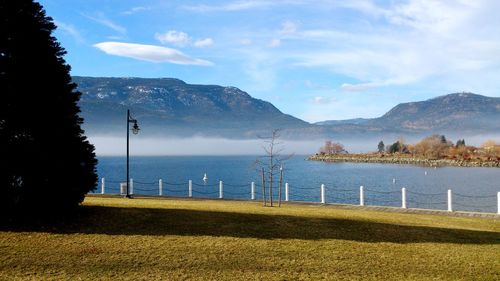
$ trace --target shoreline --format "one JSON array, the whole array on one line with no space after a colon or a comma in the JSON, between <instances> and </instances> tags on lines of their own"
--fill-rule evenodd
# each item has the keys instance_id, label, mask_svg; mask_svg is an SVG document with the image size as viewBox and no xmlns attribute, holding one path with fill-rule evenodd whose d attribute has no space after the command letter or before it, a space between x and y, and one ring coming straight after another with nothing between
<instances>
[{"instance_id":1,"label":"shoreline","mask_svg":"<svg viewBox=\"0 0 500 281\"><path fill-rule=\"evenodd\" d=\"M346 154L342 155L314 155L307 158L307 160L313 161L334 162L370 163L389 164L406 164L430 167L442 167L446 166L463 167L477 167L496 168L500 168L500 161L471 161L447 159L425 159L413 157L384 156L376 155L371 155Z\"/></svg>"}]
</instances>

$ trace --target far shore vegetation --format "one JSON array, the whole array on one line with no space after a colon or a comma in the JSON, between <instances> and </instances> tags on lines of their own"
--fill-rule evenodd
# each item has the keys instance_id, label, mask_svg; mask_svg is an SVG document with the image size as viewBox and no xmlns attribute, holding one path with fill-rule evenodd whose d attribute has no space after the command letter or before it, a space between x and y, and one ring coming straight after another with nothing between
<instances>
[{"instance_id":1,"label":"far shore vegetation","mask_svg":"<svg viewBox=\"0 0 500 281\"><path fill-rule=\"evenodd\" d=\"M310 157L311 160L332 161L359 162L394 163L400 163L432 165L475 166L500 167L500 144L492 140L488 140L478 147L466 144L465 139L460 139L455 142L450 141L443 135L431 135L414 144L406 143L404 139L400 138L391 144L385 145L382 140L375 146L377 150L373 152L365 153L348 153L344 148L343 144L329 140L322 146L317 154Z\"/></svg>"}]
</instances>

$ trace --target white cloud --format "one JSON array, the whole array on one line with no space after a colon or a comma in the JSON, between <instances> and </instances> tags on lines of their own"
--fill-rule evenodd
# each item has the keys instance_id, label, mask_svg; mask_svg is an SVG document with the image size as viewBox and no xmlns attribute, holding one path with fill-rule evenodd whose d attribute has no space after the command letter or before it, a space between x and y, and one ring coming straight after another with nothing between
<instances>
[{"instance_id":1,"label":"white cloud","mask_svg":"<svg viewBox=\"0 0 500 281\"><path fill-rule=\"evenodd\" d=\"M218 5L208 5L204 4L196 5L187 5L183 6L183 8L190 11L203 13L210 12L234 12L250 10L255 9L267 9L280 6L297 5L312 5L317 3L319 1L303 0L242 0L237 1L233 1ZM325 0L327 5L331 6L331 0Z\"/></svg>"},{"instance_id":2,"label":"white cloud","mask_svg":"<svg viewBox=\"0 0 500 281\"><path fill-rule=\"evenodd\" d=\"M341 85L341 90L343 91L352 92L365 91L374 87L376 87L370 83L365 83L355 84L345 83Z\"/></svg>"},{"instance_id":3,"label":"white cloud","mask_svg":"<svg viewBox=\"0 0 500 281\"><path fill-rule=\"evenodd\" d=\"M152 9L150 7L138 6L136 7L134 7L128 10L123 12L122 14L126 15L130 15L145 11Z\"/></svg>"},{"instance_id":4,"label":"white cloud","mask_svg":"<svg viewBox=\"0 0 500 281\"><path fill-rule=\"evenodd\" d=\"M414 84L439 77L440 81L455 81L457 89L468 80L482 80L500 67L500 35L497 31L497 26L500 26L500 18L492 11L500 9L500 2L496 5L498 9L486 4L491 2L479 1L454 3L434 1L411 0L404 3L399 3L382 8L368 1L350 1L342 7L353 9L377 18L378 23L381 18L386 20L385 24L370 24L369 34L362 29L340 31L331 29L305 30L290 35L287 39L309 44L315 43L316 47L303 49L286 55L296 60L298 66L317 67L325 68L337 74L341 74L360 81L358 84L345 84L340 88L345 91L364 91L372 88L395 85L405 85Z\"/></svg>"},{"instance_id":5,"label":"white cloud","mask_svg":"<svg viewBox=\"0 0 500 281\"><path fill-rule=\"evenodd\" d=\"M177 50L160 46L140 44L116 42L101 42L93 46L108 54L136 59L156 63L169 63L185 65L199 65L206 66L213 65L213 63L209 61L200 59L192 58Z\"/></svg>"},{"instance_id":6,"label":"white cloud","mask_svg":"<svg viewBox=\"0 0 500 281\"><path fill-rule=\"evenodd\" d=\"M292 34L296 32L298 28L298 24L292 21L287 20L282 23L280 33L285 34Z\"/></svg>"},{"instance_id":7,"label":"white cloud","mask_svg":"<svg viewBox=\"0 0 500 281\"><path fill-rule=\"evenodd\" d=\"M80 43L84 42L85 41L82 36L78 29L74 26L70 24L68 24L55 20L54 22L58 29L71 36L76 41Z\"/></svg>"},{"instance_id":8,"label":"white cloud","mask_svg":"<svg viewBox=\"0 0 500 281\"><path fill-rule=\"evenodd\" d=\"M211 38L204 38L206 39L201 39L194 42L194 46L197 47L201 48L206 47L210 47L214 45L214 40Z\"/></svg>"},{"instance_id":9,"label":"white cloud","mask_svg":"<svg viewBox=\"0 0 500 281\"><path fill-rule=\"evenodd\" d=\"M336 99L327 97L320 96L316 96L310 101L314 104L319 105L323 105L330 104L336 101Z\"/></svg>"},{"instance_id":10,"label":"white cloud","mask_svg":"<svg viewBox=\"0 0 500 281\"><path fill-rule=\"evenodd\" d=\"M167 44L169 43L173 45L181 47L185 46L190 43L191 39L187 33L179 31L171 30L168 31L164 33L155 33L155 38L161 42L163 44Z\"/></svg>"},{"instance_id":11,"label":"white cloud","mask_svg":"<svg viewBox=\"0 0 500 281\"><path fill-rule=\"evenodd\" d=\"M276 48L280 46L281 44L281 40L279 39L272 39L268 46L268 47L272 48Z\"/></svg>"},{"instance_id":12,"label":"white cloud","mask_svg":"<svg viewBox=\"0 0 500 281\"><path fill-rule=\"evenodd\" d=\"M127 29L126 28L115 23L109 19L101 13L99 13L95 16L85 15L84 16L96 22L113 30L121 34L121 35L125 35L127 33Z\"/></svg>"},{"instance_id":13,"label":"white cloud","mask_svg":"<svg viewBox=\"0 0 500 281\"><path fill-rule=\"evenodd\" d=\"M237 1L228 3L221 5L206 5L202 4L200 5L184 6L185 9L196 12L216 12L220 11L227 12L239 11L258 8L263 8L270 7L276 4L271 1L257 1Z\"/></svg>"},{"instance_id":14,"label":"white cloud","mask_svg":"<svg viewBox=\"0 0 500 281\"><path fill-rule=\"evenodd\" d=\"M241 41L239 43L244 46L248 46L253 44L253 41L249 39L246 38L246 39L239 40Z\"/></svg>"}]
</instances>

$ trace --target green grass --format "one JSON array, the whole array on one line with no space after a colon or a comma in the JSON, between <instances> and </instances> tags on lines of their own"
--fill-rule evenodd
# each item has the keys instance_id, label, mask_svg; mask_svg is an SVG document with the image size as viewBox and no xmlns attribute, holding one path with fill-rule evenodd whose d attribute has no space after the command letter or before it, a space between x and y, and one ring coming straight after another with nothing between
<instances>
[{"instance_id":1,"label":"green grass","mask_svg":"<svg viewBox=\"0 0 500 281\"><path fill-rule=\"evenodd\" d=\"M0 280L19 279L54 279L211 280L500 280L500 220L381 212L306 205L285 205L280 208L263 207L257 202L173 199L133 199L88 197L76 222L48 226L0 225Z\"/></svg>"}]
</instances>

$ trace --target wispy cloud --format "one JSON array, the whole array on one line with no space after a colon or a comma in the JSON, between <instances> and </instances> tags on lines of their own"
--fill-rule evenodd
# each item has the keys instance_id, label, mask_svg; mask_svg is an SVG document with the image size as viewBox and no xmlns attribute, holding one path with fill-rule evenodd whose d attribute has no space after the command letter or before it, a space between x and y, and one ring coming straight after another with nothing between
<instances>
[{"instance_id":1,"label":"wispy cloud","mask_svg":"<svg viewBox=\"0 0 500 281\"><path fill-rule=\"evenodd\" d=\"M213 12L222 11L224 12L239 11L258 8L262 8L269 7L276 4L271 1L257 1L236 1L223 4L219 5L207 5L203 4L199 5L189 5L183 6L184 9L197 12Z\"/></svg>"},{"instance_id":2,"label":"wispy cloud","mask_svg":"<svg viewBox=\"0 0 500 281\"><path fill-rule=\"evenodd\" d=\"M191 39L187 33L180 31L172 30L170 30L164 33L155 33L155 38L163 44L171 44L175 46L181 47L185 46L190 43Z\"/></svg>"},{"instance_id":3,"label":"wispy cloud","mask_svg":"<svg viewBox=\"0 0 500 281\"><path fill-rule=\"evenodd\" d=\"M245 38L246 39L241 39L239 42L240 44L244 46L248 46L253 44L253 41L251 39Z\"/></svg>"},{"instance_id":4,"label":"wispy cloud","mask_svg":"<svg viewBox=\"0 0 500 281\"><path fill-rule=\"evenodd\" d=\"M278 6L297 5L311 5L315 4L315 1L307 0L282 0L278 1L274 0L241 0L239 1L231 1L226 3L215 5L208 5L204 4L196 5L187 5L183 6L184 9L189 10L195 12L232 12L249 10L256 9L266 9ZM326 0L327 2L331 0Z\"/></svg>"},{"instance_id":5,"label":"wispy cloud","mask_svg":"<svg viewBox=\"0 0 500 281\"><path fill-rule=\"evenodd\" d=\"M127 33L127 29L124 27L116 23L109 19L102 13L98 13L94 16L88 15L87 14L83 14L85 17L93 21L111 29L117 32L122 35L124 35Z\"/></svg>"},{"instance_id":6,"label":"wispy cloud","mask_svg":"<svg viewBox=\"0 0 500 281\"><path fill-rule=\"evenodd\" d=\"M140 44L116 42L101 42L93 46L110 55L126 57L156 63L169 63L185 65L192 65L209 66L214 64L209 61L201 59L193 58L177 50L160 46Z\"/></svg>"},{"instance_id":7,"label":"wispy cloud","mask_svg":"<svg viewBox=\"0 0 500 281\"><path fill-rule=\"evenodd\" d=\"M318 105L323 105L330 104L336 101L336 99L335 98L320 96L316 96L311 99L311 101L312 103Z\"/></svg>"},{"instance_id":8,"label":"wispy cloud","mask_svg":"<svg viewBox=\"0 0 500 281\"><path fill-rule=\"evenodd\" d=\"M84 39L80 32L74 25L65 23L57 20L54 21L54 22L58 29L71 36L76 41L79 43L82 43L86 41Z\"/></svg>"},{"instance_id":9,"label":"wispy cloud","mask_svg":"<svg viewBox=\"0 0 500 281\"><path fill-rule=\"evenodd\" d=\"M274 38L276 39L272 39L268 45L268 47L272 48L276 48L280 46L281 44L281 40L279 39Z\"/></svg>"},{"instance_id":10,"label":"wispy cloud","mask_svg":"<svg viewBox=\"0 0 500 281\"><path fill-rule=\"evenodd\" d=\"M122 14L126 15L130 15L145 11L152 9L150 7L138 6L137 7L133 7L128 10L123 12Z\"/></svg>"},{"instance_id":11,"label":"wispy cloud","mask_svg":"<svg viewBox=\"0 0 500 281\"><path fill-rule=\"evenodd\" d=\"M206 38L195 40L185 32L173 30L170 30L164 33L155 33L155 38L163 44L170 44L179 47L193 46L199 48L210 47L214 45L214 40L211 38Z\"/></svg>"},{"instance_id":12,"label":"wispy cloud","mask_svg":"<svg viewBox=\"0 0 500 281\"><path fill-rule=\"evenodd\" d=\"M415 84L434 77L447 77L462 83L460 78L468 75L470 79L478 73L500 66L500 58L498 51L500 47L500 37L493 27L500 25L500 20L485 8L484 1L452 3L444 2L411 0L404 3L397 3L383 8L370 1L344 1L343 8L353 9L362 13L385 20L385 24L371 25L369 34L361 30L341 31L330 29L304 30L287 37L298 42L315 43L317 47L306 49L286 55L297 61L297 65L316 68L320 67L356 79L359 83L344 83L340 88L345 91L361 91L384 86ZM487 21L490 25L483 25Z\"/></svg>"},{"instance_id":13,"label":"wispy cloud","mask_svg":"<svg viewBox=\"0 0 500 281\"><path fill-rule=\"evenodd\" d=\"M284 21L281 26L280 33L285 34L292 34L296 32L298 28L298 23L297 23L293 21L287 20L288 21Z\"/></svg>"},{"instance_id":14,"label":"wispy cloud","mask_svg":"<svg viewBox=\"0 0 500 281\"><path fill-rule=\"evenodd\" d=\"M206 39L201 39L194 42L194 46L199 48L210 47L214 45L214 40L211 38L204 38Z\"/></svg>"}]
</instances>

